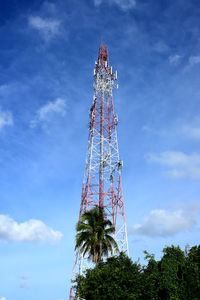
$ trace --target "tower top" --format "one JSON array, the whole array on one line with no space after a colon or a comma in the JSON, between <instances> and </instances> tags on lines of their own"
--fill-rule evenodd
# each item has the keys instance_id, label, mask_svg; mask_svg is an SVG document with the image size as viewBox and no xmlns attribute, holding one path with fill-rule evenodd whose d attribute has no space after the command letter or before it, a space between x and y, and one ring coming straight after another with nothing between
<instances>
[{"instance_id":1,"label":"tower top","mask_svg":"<svg viewBox=\"0 0 200 300\"><path fill-rule=\"evenodd\" d=\"M100 65L104 65L104 64L107 60L107 65L108 63L108 49L106 45L103 45L103 41L101 41L101 45L100 45L98 58L99 62Z\"/></svg>"}]
</instances>

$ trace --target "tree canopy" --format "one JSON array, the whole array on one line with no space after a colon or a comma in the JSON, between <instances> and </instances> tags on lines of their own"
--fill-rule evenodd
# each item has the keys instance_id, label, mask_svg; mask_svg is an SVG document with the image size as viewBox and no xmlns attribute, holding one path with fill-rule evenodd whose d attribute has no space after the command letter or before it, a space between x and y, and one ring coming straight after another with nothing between
<instances>
[{"instance_id":1,"label":"tree canopy","mask_svg":"<svg viewBox=\"0 0 200 300\"><path fill-rule=\"evenodd\" d=\"M98 265L92 269L86 270L85 274L77 277L75 282L78 295L87 300L159 300L200 300L200 246L194 246L188 251L182 251L179 246L171 246L163 249L163 255L160 260L157 261L154 256L145 251L145 258L147 262L146 266L142 266L137 262L132 262L132 260L123 253L121 253L117 256L111 257L104 261L100 261Z\"/></svg>"}]
</instances>

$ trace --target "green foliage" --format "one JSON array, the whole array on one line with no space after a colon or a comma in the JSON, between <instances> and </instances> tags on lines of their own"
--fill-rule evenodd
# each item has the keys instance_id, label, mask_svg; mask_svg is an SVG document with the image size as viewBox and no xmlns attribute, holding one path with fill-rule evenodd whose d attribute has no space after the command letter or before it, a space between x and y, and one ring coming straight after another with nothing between
<instances>
[{"instance_id":1,"label":"green foliage","mask_svg":"<svg viewBox=\"0 0 200 300\"><path fill-rule=\"evenodd\" d=\"M154 255L145 251L145 258L147 261L147 265L142 267L139 263L134 263L126 255L121 252L119 256L109 257L106 262L100 261L99 264L93 269L88 269L83 276L78 276L76 280L76 287L79 296L87 300L172 300L200 300L200 246L193 246L188 253L184 253L179 247L171 246L163 249L163 257L158 261L156 261Z\"/></svg>"},{"instance_id":2,"label":"green foliage","mask_svg":"<svg viewBox=\"0 0 200 300\"><path fill-rule=\"evenodd\" d=\"M188 256L190 260L190 261L194 262L198 267L200 272L200 244L199 246L195 246L191 248L188 254Z\"/></svg>"},{"instance_id":3,"label":"green foliage","mask_svg":"<svg viewBox=\"0 0 200 300\"><path fill-rule=\"evenodd\" d=\"M185 277L187 296L186 300L187 299L194 300L199 300L200 298L200 244L199 246L195 246L191 248L187 256L186 265L186 270L184 275Z\"/></svg>"},{"instance_id":4,"label":"green foliage","mask_svg":"<svg viewBox=\"0 0 200 300\"><path fill-rule=\"evenodd\" d=\"M145 255L145 259L149 261L148 262L147 266L143 267L142 278L142 282L143 288L142 295L141 299L147 299L152 300L157 298L158 285L159 279L158 262L155 261L155 258L153 254L150 254L146 251L144 251Z\"/></svg>"},{"instance_id":5,"label":"green foliage","mask_svg":"<svg viewBox=\"0 0 200 300\"><path fill-rule=\"evenodd\" d=\"M85 277L81 276L78 277L77 280L79 295L83 298L90 300L118 300L122 299L133 300L138 298L138 296L141 292L141 283L140 266L137 264L132 262L131 259L122 253L119 254L121 255L109 258L108 258L106 262L100 262L94 269L86 271Z\"/></svg>"},{"instance_id":6,"label":"green foliage","mask_svg":"<svg viewBox=\"0 0 200 300\"><path fill-rule=\"evenodd\" d=\"M170 246L172 247L167 247L163 249L164 256L163 254L163 256L158 264L160 280L159 281L159 293L158 291L159 298L164 300L171 299L184 299L186 291L185 290L185 284L183 279L186 261L184 253L180 248L181 247Z\"/></svg>"},{"instance_id":7,"label":"green foliage","mask_svg":"<svg viewBox=\"0 0 200 300\"><path fill-rule=\"evenodd\" d=\"M116 242L111 234L115 231L110 220L106 219L103 208L99 207L96 207L88 211L83 214L79 223L77 224L76 229L77 233L76 238L76 244L75 249L80 248L83 255L88 254L88 255L96 265L101 259L102 255L107 256L109 252L113 253L113 247L117 253L118 247Z\"/></svg>"}]
</instances>

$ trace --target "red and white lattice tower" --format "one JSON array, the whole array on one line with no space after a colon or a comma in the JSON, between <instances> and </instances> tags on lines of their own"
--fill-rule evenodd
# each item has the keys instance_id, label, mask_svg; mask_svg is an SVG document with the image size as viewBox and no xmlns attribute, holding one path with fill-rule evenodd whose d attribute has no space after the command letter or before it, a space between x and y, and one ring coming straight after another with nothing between
<instances>
[{"instance_id":1,"label":"red and white lattice tower","mask_svg":"<svg viewBox=\"0 0 200 300\"><path fill-rule=\"evenodd\" d=\"M84 212L96 206L104 207L104 211L115 227L114 237L117 242L120 251L128 253L128 248L127 231L122 188L121 173L123 164L119 157L119 154L116 128L118 123L118 116L114 113L113 96L113 88L118 88L114 81L117 79L117 71L113 72L112 68L109 63L107 46L101 44L99 51L98 60L95 64L94 75L94 93L93 102L89 112L90 117L89 124L89 132L87 153L83 185L82 190L79 220ZM77 250L75 253L75 259L73 268L72 281L74 280L77 274L81 274L87 268L91 268L91 262ZM75 292L71 286L70 295L70 300L74 299Z\"/></svg>"}]
</instances>

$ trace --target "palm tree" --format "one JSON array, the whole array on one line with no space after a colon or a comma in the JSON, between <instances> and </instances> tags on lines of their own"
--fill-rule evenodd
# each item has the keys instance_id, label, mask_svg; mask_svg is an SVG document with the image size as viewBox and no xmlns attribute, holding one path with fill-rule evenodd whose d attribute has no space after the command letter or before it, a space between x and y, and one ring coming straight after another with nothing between
<instances>
[{"instance_id":1,"label":"palm tree","mask_svg":"<svg viewBox=\"0 0 200 300\"><path fill-rule=\"evenodd\" d=\"M114 228L111 221L105 218L104 210L100 207L96 207L88 211L83 214L80 221L76 227L77 234L76 235L76 244L75 249L80 249L81 253L83 253L83 257L87 253L89 258L97 265L100 260L101 260L102 256L108 256L109 251L113 255L113 249L118 252L118 247L116 242L114 238L110 234L114 233Z\"/></svg>"}]
</instances>

